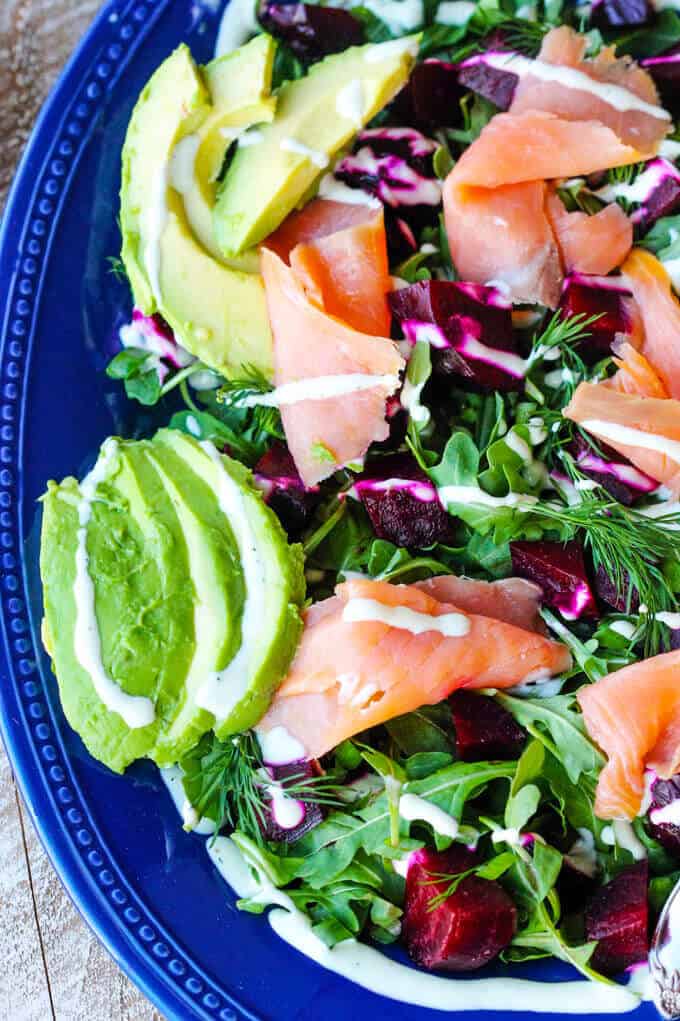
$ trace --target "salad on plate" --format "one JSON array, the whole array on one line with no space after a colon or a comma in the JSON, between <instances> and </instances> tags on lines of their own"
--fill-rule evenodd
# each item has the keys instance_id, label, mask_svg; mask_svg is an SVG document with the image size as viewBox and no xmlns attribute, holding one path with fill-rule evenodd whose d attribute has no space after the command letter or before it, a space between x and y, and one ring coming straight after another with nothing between
<instances>
[{"instance_id":1,"label":"salad on plate","mask_svg":"<svg viewBox=\"0 0 680 1021\"><path fill-rule=\"evenodd\" d=\"M129 281L133 309L107 373L138 404L153 408L158 430L139 437L108 437L87 476L47 483L42 526L43 635L67 719L96 759L118 773L143 757L157 764L187 831L196 834L246 911L264 915L281 938L325 966L389 997L439 1008L626 1013L648 995L649 934L680 873L680 177L679 158L680 15L666 4L620 0L566 6L559 0L368 0L361 6L231 0L223 16L214 60L200 67L182 44L156 69L133 109L122 154L121 257L113 267ZM528 978L523 963L543 958L567 962L574 974L559 986Z\"/></svg>"}]
</instances>

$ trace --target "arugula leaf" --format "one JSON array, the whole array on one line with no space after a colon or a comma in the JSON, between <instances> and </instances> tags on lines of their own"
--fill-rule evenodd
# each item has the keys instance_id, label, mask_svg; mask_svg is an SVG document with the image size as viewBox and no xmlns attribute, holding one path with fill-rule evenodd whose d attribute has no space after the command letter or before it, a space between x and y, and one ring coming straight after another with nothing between
<instances>
[{"instance_id":1,"label":"arugula leaf","mask_svg":"<svg viewBox=\"0 0 680 1021\"><path fill-rule=\"evenodd\" d=\"M421 753L435 753L446 754L452 752L454 741L451 726L451 715L445 706L424 706L410 713L387 721L385 725L390 736L402 752L410 757Z\"/></svg>"},{"instance_id":2,"label":"arugula leaf","mask_svg":"<svg viewBox=\"0 0 680 1021\"><path fill-rule=\"evenodd\" d=\"M575 783L583 773L590 773L601 768L606 760L587 736L582 717L575 709L575 695L559 695L538 699L527 698L523 699L500 692L494 697L507 710L562 763L570 779Z\"/></svg>"},{"instance_id":3,"label":"arugula leaf","mask_svg":"<svg viewBox=\"0 0 680 1021\"><path fill-rule=\"evenodd\" d=\"M516 771L511 784L505 811L505 827L521 830L536 812L541 798L541 790L531 781L541 777L545 756L544 748L540 741L534 739L528 744L517 763Z\"/></svg>"}]
</instances>

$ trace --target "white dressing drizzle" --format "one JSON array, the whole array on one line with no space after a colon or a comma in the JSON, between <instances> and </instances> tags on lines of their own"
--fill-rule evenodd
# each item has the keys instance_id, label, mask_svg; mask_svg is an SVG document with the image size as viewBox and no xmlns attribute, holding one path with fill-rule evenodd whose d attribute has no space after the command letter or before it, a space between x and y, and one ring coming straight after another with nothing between
<instances>
[{"instance_id":1,"label":"white dressing drizzle","mask_svg":"<svg viewBox=\"0 0 680 1021\"><path fill-rule=\"evenodd\" d=\"M399 34L412 31L421 25L424 19L423 4L422 0L366 0L364 6L384 22L392 34Z\"/></svg>"},{"instance_id":2,"label":"white dressing drizzle","mask_svg":"<svg viewBox=\"0 0 680 1021\"><path fill-rule=\"evenodd\" d=\"M263 782L262 789L265 796L270 799L272 814L277 824L283 829L288 830L293 829L301 823L305 814L305 808L301 801L287 794L282 784L271 777L266 769L261 769L259 774Z\"/></svg>"},{"instance_id":3,"label":"white dressing drizzle","mask_svg":"<svg viewBox=\"0 0 680 1021\"><path fill-rule=\"evenodd\" d=\"M476 9L477 5L469 0L442 0L437 9L435 16L435 23L448 26L462 26L466 24Z\"/></svg>"},{"instance_id":4,"label":"white dressing drizzle","mask_svg":"<svg viewBox=\"0 0 680 1021\"><path fill-rule=\"evenodd\" d=\"M598 81L590 77L584 72L568 66L548 63L537 59L533 60L522 55L498 53L489 53L484 60L489 66L516 74L520 77L529 75L541 81L557 83L567 88L589 93L620 112L636 111L661 120L670 121L671 117L667 111L656 105L649 103L622 86Z\"/></svg>"},{"instance_id":5,"label":"white dressing drizzle","mask_svg":"<svg viewBox=\"0 0 680 1021\"><path fill-rule=\"evenodd\" d=\"M255 729L264 762L269 765L283 765L307 758L306 748L283 726L277 726L267 731Z\"/></svg>"},{"instance_id":6,"label":"white dressing drizzle","mask_svg":"<svg viewBox=\"0 0 680 1021\"><path fill-rule=\"evenodd\" d=\"M80 499L78 505L78 525L75 558L76 571L73 588L73 595L76 611L73 640L76 659L87 673L98 696L107 709L120 715L129 728L137 729L151 724L155 718L154 702L147 697L130 695L108 676L102 658L101 641L96 612L95 587L89 572L89 557L87 549L87 533L98 486L108 478L118 450L116 439L109 439L103 445L97 463L80 484Z\"/></svg>"},{"instance_id":7,"label":"white dressing drizzle","mask_svg":"<svg viewBox=\"0 0 680 1021\"><path fill-rule=\"evenodd\" d=\"M354 125L359 128L363 125L364 105L363 87L361 79L357 79L352 80L339 90L336 99L336 111L338 115L347 119Z\"/></svg>"},{"instance_id":8,"label":"white dressing drizzle","mask_svg":"<svg viewBox=\"0 0 680 1021\"><path fill-rule=\"evenodd\" d=\"M661 611L654 614L654 619L664 624L672 629L680 629L680 613L674 612Z\"/></svg>"},{"instance_id":9,"label":"white dressing drizzle","mask_svg":"<svg viewBox=\"0 0 680 1021\"><path fill-rule=\"evenodd\" d=\"M276 407L295 404L302 401L331 399L336 397L380 387L391 393L398 387L399 379L395 374L374 375L363 373L352 373L313 377L283 384L270 392L250 395L238 402L241 407L263 406Z\"/></svg>"},{"instance_id":10,"label":"white dressing drizzle","mask_svg":"<svg viewBox=\"0 0 680 1021\"><path fill-rule=\"evenodd\" d=\"M668 804L653 810L650 816L651 820L655 825L666 824L680 826L680 799L675 799Z\"/></svg>"},{"instance_id":11,"label":"white dressing drizzle","mask_svg":"<svg viewBox=\"0 0 680 1021\"><path fill-rule=\"evenodd\" d=\"M637 447L654 451L666 456L680 465L680 441L671 439L664 436L625 426L601 420L585 420L581 425L586 431L591 432L604 439L608 439L624 445Z\"/></svg>"},{"instance_id":12,"label":"white dressing drizzle","mask_svg":"<svg viewBox=\"0 0 680 1021\"><path fill-rule=\"evenodd\" d=\"M617 845L630 852L635 860L644 860L647 856L647 852L645 847L637 837L630 822L625 820L614 820L611 825L603 828L601 835L603 841L611 846Z\"/></svg>"},{"instance_id":13,"label":"white dressing drizzle","mask_svg":"<svg viewBox=\"0 0 680 1021\"><path fill-rule=\"evenodd\" d=\"M227 519L234 535L240 556L245 592L245 599L241 620L241 644L230 662L223 670L211 673L198 690L196 698L197 704L213 713L219 722L225 719L247 691L260 641L262 625L265 618L265 602L266 569L259 551L257 539L252 529L241 489L233 480L224 466L221 455L210 441L202 441L201 446L217 469L217 498L221 510Z\"/></svg>"},{"instance_id":14,"label":"white dressing drizzle","mask_svg":"<svg viewBox=\"0 0 680 1021\"><path fill-rule=\"evenodd\" d=\"M255 5L254 0L231 0L227 4L219 26L214 54L216 58L231 52L242 45L254 34L259 30L255 15Z\"/></svg>"},{"instance_id":15,"label":"white dressing drizzle","mask_svg":"<svg viewBox=\"0 0 680 1021\"><path fill-rule=\"evenodd\" d=\"M663 139L659 146L658 152L659 156L670 160L674 162L680 157L680 142L669 139Z\"/></svg>"},{"instance_id":16,"label":"white dressing drizzle","mask_svg":"<svg viewBox=\"0 0 680 1021\"><path fill-rule=\"evenodd\" d=\"M285 151L302 156L310 160L313 164L321 169L325 169L329 163L329 159L326 153L314 149L308 146L304 143L292 137L283 137L279 144L279 148Z\"/></svg>"},{"instance_id":17,"label":"white dressing drizzle","mask_svg":"<svg viewBox=\"0 0 680 1021\"><path fill-rule=\"evenodd\" d=\"M487 493L478 486L472 485L449 485L437 489L441 501L445 506L454 503L476 504L493 507L515 507L519 509L528 509L537 502L537 498L527 494L510 493L502 497L496 497Z\"/></svg>"},{"instance_id":18,"label":"white dressing drizzle","mask_svg":"<svg viewBox=\"0 0 680 1021\"><path fill-rule=\"evenodd\" d=\"M268 917L270 927L288 944L324 968L382 996L427 1009L452 1012L463 1011L496 1010L506 1015L509 1011L554 1013L556 993L560 998L560 1009L565 1013L587 1016L599 1013L620 1014L636 1010L641 998L624 986L579 980L556 983L504 977L461 980L446 978L422 971L393 960L374 948L354 940L343 941L331 949L313 933L310 921L293 904L284 892L276 889L264 876L255 879L241 852L229 838L219 837L208 844L208 854L221 875L239 897L257 898L263 903L283 904L287 910L272 910Z\"/></svg>"},{"instance_id":19,"label":"white dressing drizzle","mask_svg":"<svg viewBox=\"0 0 680 1021\"><path fill-rule=\"evenodd\" d=\"M369 598L357 597L349 600L344 606L342 618L345 623L377 622L396 629L405 630L417 635L427 632L437 632L446 637L461 637L469 633L471 624L467 616L460 613L448 613L437 616L415 611L406 606L389 606Z\"/></svg>"},{"instance_id":20,"label":"white dressing drizzle","mask_svg":"<svg viewBox=\"0 0 680 1021\"><path fill-rule=\"evenodd\" d=\"M674 169L662 160L656 160L637 176L633 182L628 184L622 182L615 184L605 185L593 193L603 201L608 203L614 201L618 198L623 198L632 203L641 203L645 201L656 186Z\"/></svg>"},{"instance_id":21,"label":"white dressing drizzle","mask_svg":"<svg viewBox=\"0 0 680 1021\"><path fill-rule=\"evenodd\" d=\"M318 196L330 200L348 204L365 205L376 210L382 208L381 202L360 188L351 188L329 173L322 177L319 185Z\"/></svg>"},{"instance_id":22,"label":"white dressing drizzle","mask_svg":"<svg viewBox=\"0 0 680 1021\"><path fill-rule=\"evenodd\" d=\"M626 620L615 620L609 624L610 630L611 630L628 640L632 639L637 629L635 624Z\"/></svg>"},{"instance_id":23,"label":"white dressing drizzle","mask_svg":"<svg viewBox=\"0 0 680 1021\"><path fill-rule=\"evenodd\" d=\"M170 795L176 808L183 820L183 829L202 835L209 835L214 833L215 825L212 820L205 818L200 818L197 811L191 804L186 797L182 781L183 772L178 765L160 769L160 776Z\"/></svg>"},{"instance_id":24,"label":"white dressing drizzle","mask_svg":"<svg viewBox=\"0 0 680 1021\"><path fill-rule=\"evenodd\" d=\"M437 806L417 795L408 793L401 795L399 802L399 816L406 821L421 821L430 825L435 832L441 835L455 839L459 832L459 824L457 820Z\"/></svg>"}]
</instances>

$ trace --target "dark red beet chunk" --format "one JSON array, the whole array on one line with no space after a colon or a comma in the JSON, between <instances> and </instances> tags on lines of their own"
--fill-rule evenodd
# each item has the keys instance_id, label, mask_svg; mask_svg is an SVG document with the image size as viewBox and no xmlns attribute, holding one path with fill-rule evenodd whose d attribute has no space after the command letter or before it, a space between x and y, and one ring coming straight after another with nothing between
<instances>
[{"instance_id":1,"label":"dark red beet chunk","mask_svg":"<svg viewBox=\"0 0 680 1021\"><path fill-rule=\"evenodd\" d=\"M639 592L631 585L629 575L622 569L620 579L612 578L600 563L595 571L594 585L597 595L603 602L622 613L636 613L640 605Z\"/></svg>"},{"instance_id":2,"label":"dark red beet chunk","mask_svg":"<svg viewBox=\"0 0 680 1021\"><path fill-rule=\"evenodd\" d=\"M648 906L647 902L648 868L646 862L640 862L628 867L596 893L589 903L585 913L586 940L599 940L590 963L591 967L607 975L616 975L630 966L646 959L648 950Z\"/></svg>"},{"instance_id":3,"label":"dark red beet chunk","mask_svg":"<svg viewBox=\"0 0 680 1021\"><path fill-rule=\"evenodd\" d=\"M488 53L482 53L468 58L459 65L458 78L461 85L488 100L501 110L507 110L511 105L515 90L519 80L519 76L511 71L494 67L488 63Z\"/></svg>"},{"instance_id":4,"label":"dark red beet chunk","mask_svg":"<svg viewBox=\"0 0 680 1021\"><path fill-rule=\"evenodd\" d=\"M406 337L415 342L422 327L437 327L426 331L431 344L433 364L436 372L442 375L458 374L481 387L508 391L521 389L523 378L512 373L498 361L507 353L515 356L517 351L513 329L511 307L496 289L472 283L429 280L418 282L389 294L388 299L394 316L400 323ZM478 344L487 350L480 357Z\"/></svg>"},{"instance_id":5,"label":"dark red beet chunk","mask_svg":"<svg viewBox=\"0 0 680 1021\"><path fill-rule=\"evenodd\" d=\"M274 842L293 843L323 820L323 809L314 802L295 801L300 813L300 821L291 827L281 826L270 798L265 795L265 820L262 828L265 838ZM265 767L272 779L284 789L292 784L296 786L318 775L318 767L315 762L308 760L301 760L283 765Z\"/></svg>"},{"instance_id":6,"label":"dark red beet chunk","mask_svg":"<svg viewBox=\"0 0 680 1021\"><path fill-rule=\"evenodd\" d=\"M650 832L666 849L671 854L680 859L680 826L670 821L654 820L657 813L668 805L680 800L680 775L676 775L667 780L658 778L654 782L651 789L652 800L648 814ZM678 635L677 630L673 635Z\"/></svg>"},{"instance_id":7,"label":"dark red beet chunk","mask_svg":"<svg viewBox=\"0 0 680 1021\"><path fill-rule=\"evenodd\" d=\"M318 489L305 489L292 457L285 444L277 441L253 468L255 478L263 492L265 500L278 516L290 536L297 536L303 529L320 498Z\"/></svg>"},{"instance_id":8,"label":"dark red beet chunk","mask_svg":"<svg viewBox=\"0 0 680 1021\"><path fill-rule=\"evenodd\" d=\"M642 473L636 468L622 455L598 441L598 446L602 456L595 452L578 432L571 451L581 472L588 477L602 486L614 499L627 506L631 506L637 498L656 489L658 483Z\"/></svg>"},{"instance_id":9,"label":"dark red beet chunk","mask_svg":"<svg viewBox=\"0 0 680 1021\"><path fill-rule=\"evenodd\" d=\"M433 910L429 910L431 900L446 890L448 881L431 883L434 874L456 875L474 866L475 856L460 845L454 845L446 851L438 853L425 848L413 853L409 861L402 931L410 957L418 964L426 968L453 971L475 970L490 962L509 944L516 930L516 908L509 896L498 883L469 876L462 880L454 893Z\"/></svg>"},{"instance_id":10,"label":"dark red beet chunk","mask_svg":"<svg viewBox=\"0 0 680 1021\"><path fill-rule=\"evenodd\" d=\"M658 219L675 213L680 207L680 171L669 161L660 159L653 162L661 168L658 182L644 202L635 212L631 218L636 225L637 236L644 235Z\"/></svg>"},{"instance_id":11,"label":"dark red beet chunk","mask_svg":"<svg viewBox=\"0 0 680 1021\"><path fill-rule=\"evenodd\" d=\"M354 489L367 512L376 535L401 547L425 548L450 539L451 527L450 518L439 500L436 489L411 455L407 454L392 454L371 463L361 475L357 476Z\"/></svg>"},{"instance_id":12,"label":"dark red beet chunk","mask_svg":"<svg viewBox=\"0 0 680 1021\"><path fill-rule=\"evenodd\" d=\"M672 112L677 108L680 95L680 43L669 49L666 53L653 57L644 59L639 62L652 77L660 93L663 105Z\"/></svg>"},{"instance_id":13,"label":"dark red beet chunk","mask_svg":"<svg viewBox=\"0 0 680 1021\"><path fill-rule=\"evenodd\" d=\"M456 734L456 746L458 757L467 762L490 760L502 760L518 758L522 751L526 740L526 733L509 712L490 697L460 690L449 698Z\"/></svg>"},{"instance_id":14,"label":"dark red beet chunk","mask_svg":"<svg viewBox=\"0 0 680 1021\"><path fill-rule=\"evenodd\" d=\"M631 323L624 302L632 297L631 293L618 285L604 284L602 278L590 277L580 274L572 274L566 278L558 307L564 317L580 314L587 316L600 315L599 319L589 327L590 336L579 345L579 354L588 364L592 364L611 354L611 346L617 333L630 333Z\"/></svg>"},{"instance_id":15,"label":"dark red beet chunk","mask_svg":"<svg viewBox=\"0 0 680 1021\"><path fill-rule=\"evenodd\" d=\"M459 84L458 71L456 65L436 59L430 59L416 65L410 76L409 81L393 102L392 110L396 118L406 123L418 125L427 129L454 126L461 121L459 102L463 95L463 90Z\"/></svg>"},{"instance_id":16,"label":"dark red beet chunk","mask_svg":"<svg viewBox=\"0 0 680 1021\"><path fill-rule=\"evenodd\" d=\"M646 24L650 19L653 12L646 0L595 0L591 10L591 23L596 27L604 30L613 28L639 26Z\"/></svg>"},{"instance_id":17,"label":"dark red beet chunk","mask_svg":"<svg viewBox=\"0 0 680 1021\"><path fill-rule=\"evenodd\" d=\"M303 64L320 60L326 55L339 52L364 42L364 31L362 23L349 12L338 8L298 3L278 3L269 1L262 4L259 15L259 20L264 29L276 38L283 40Z\"/></svg>"},{"instance_id":18,"label":"dark red beet chunk","mask_svg":"<svg viewBox=\"0 0 680 1021\"><path fill-rule=\"evenodd\" d=\"M598 617L598 609L588 579L581 545L576 539L565 544L549 541L530 542L524 541L510 542L510 549L514 574L539 584L543 590L544 602L559 611L566 620L574 620L581 617Z\"/></svg>"}]
</instances>

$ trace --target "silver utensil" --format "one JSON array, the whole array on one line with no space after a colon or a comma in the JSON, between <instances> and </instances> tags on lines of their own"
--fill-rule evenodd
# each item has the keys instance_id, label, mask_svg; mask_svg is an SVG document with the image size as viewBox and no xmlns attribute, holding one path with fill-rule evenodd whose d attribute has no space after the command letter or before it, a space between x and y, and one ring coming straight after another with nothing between
<instances>
[{"instance_id":1,"label":"silver utensil","mask_svg":"<svg viewBox=\"0 0 680 1021\"><path fill-rule=\"evenodd\" d=\"M650 973L653 984L655 1006L665 1019L680 1019L680 882L678 880L662 911L652 938L649 960Z\"/></svg>"}]
</instances>

